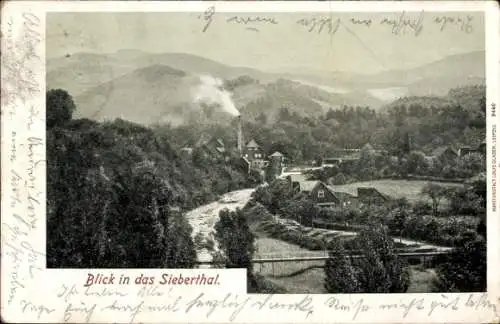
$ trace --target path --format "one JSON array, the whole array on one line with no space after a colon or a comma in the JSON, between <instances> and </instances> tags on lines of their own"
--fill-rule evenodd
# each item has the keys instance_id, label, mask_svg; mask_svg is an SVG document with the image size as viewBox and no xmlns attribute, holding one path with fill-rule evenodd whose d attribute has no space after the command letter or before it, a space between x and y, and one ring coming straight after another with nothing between
<instances>
[{"instance_id":1,"label":"path","mask_svg":"<svg viewBox=\"0 0 500 324\"><path fill-rule=\"evenodd\" d=\"M215 224L217 223L220 211L226 208L231 211L236 210L236 208L243 208L250 199L252 194L255 189L246 189L234 191L224 194L219 201L216 201L199 207L188 212L186 215L187 220L193 228L193 232L192 234L193 238L199 233L201 233L204 239L211 239L215 244L214 248L217 249L217 244L215 241L213 232ZM198 261L212 261L212 254L207 249L204 248L196 250ZM200 267L209 267L203 265Z\"/></svg>"}]
</instances>

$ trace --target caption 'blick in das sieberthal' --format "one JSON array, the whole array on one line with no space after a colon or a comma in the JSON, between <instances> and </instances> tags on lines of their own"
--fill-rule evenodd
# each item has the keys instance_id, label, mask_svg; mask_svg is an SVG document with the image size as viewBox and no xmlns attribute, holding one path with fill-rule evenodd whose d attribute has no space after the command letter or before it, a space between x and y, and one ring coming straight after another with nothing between
<instances>
[{"instance_id":1,"label":"caption 'blick in das sieberthal'","mask_svg":"<svg viewBox=\"0 0 500 324\"><path fill-rule=\"evenodd\" d=\"M150 285L154 284L167 285L219 285L219 274L211 276L203 274L188 276L183 276L182 274L174 275L165 273L161 275L160 280L156 283L156 277L152 276L146 276L143 274L134 278L132 282L130 277L122 275L118 278L112 273L109 275L104 275L100 273L96 275L89 273L84 287L88 287L94 285L111 285L115 284L124 285L133 283L139 285Z\"/></svg>"}]
</instances>

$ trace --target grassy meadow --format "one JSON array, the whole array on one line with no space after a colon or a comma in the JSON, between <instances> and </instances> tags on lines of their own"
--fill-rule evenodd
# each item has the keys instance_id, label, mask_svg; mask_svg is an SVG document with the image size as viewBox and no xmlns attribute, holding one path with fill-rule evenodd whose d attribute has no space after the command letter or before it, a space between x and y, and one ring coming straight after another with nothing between
<instances>
[{"instance_id":1,"label":"grassy meadow","mask_svg":"<svg viewBox=\"0 0 500 324\"><path fill-rule=\"evenodd\" d=\"M353 195L357 196L357 188L362 187L371 187L375 188L380 192L397 199L400 198L407 198L410 203L414 203L420 200L431 202L428 198L421 194L422 189L430 182L445 187L460 187L463 185L459 183L413 180L398 180L384 179L382 180L377 180L361 182L356 182L343 185L338 185L332 186L336 191L349 193Z\"/></svg>"}]
</instances>

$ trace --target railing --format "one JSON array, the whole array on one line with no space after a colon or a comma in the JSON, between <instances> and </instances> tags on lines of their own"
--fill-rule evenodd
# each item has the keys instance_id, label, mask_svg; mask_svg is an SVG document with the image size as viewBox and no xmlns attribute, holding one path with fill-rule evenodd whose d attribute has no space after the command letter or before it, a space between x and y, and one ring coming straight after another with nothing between
<instances>
[{"instance_id":1,"label":"railing","mask_svg":"<svg viewBox=\"0 0 500 324\"><path fill-rule=\"evenodd\" d=\"M317 255L315 256L302 256L276 257L258 258L254 258L253 261L255 263L262 263L283 262L306 261L315 261L326 260L331 257L327 255ZM437 251L433 252L408 252L396 253L401 258L422 258L435 257L441 255L446 255L450 254L450 251ZM352 259L357 259L367 257L362 254L346 254L345 256Z\"/></svg>"},{"instance_id":2,"label":"railing","mask_svg":"<svg viewBox=\"0 0 500 324\"><path fill-rule=\"evenodd\" d=\"M284 262L307 261L318 261L330 259L329 252L331 251L324 251L317 251L292 253L278 253L260 254L252 260L255 263L273 263ZM398 252L397 255L401 258L427 258L450 254L452 251L435 251L433 252ZM364 258L365 254L345 254L345 256L354 259ZM208 265L215 263L212 261L197 261L197 264L202 265Z\"/></svg>"}]
</instances>

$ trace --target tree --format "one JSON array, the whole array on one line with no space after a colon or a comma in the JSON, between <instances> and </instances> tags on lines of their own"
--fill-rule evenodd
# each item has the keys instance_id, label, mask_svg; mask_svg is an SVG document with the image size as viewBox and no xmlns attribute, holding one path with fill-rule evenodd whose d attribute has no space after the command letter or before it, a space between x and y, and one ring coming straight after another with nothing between
<instances>
[{"instance_id":1,"label":"tree","mask_svg":"<svg viewBox=\"0 0 500 324\"><path fill-rule=\"evenodd\" d=\"M362 292L362 288L358 280L358 271L352 264L350 259L342 245L337 240L333 240L329 247L330 251L329 259L326 260L325 265L325 281L324 286L327 293L355 293Z\"/></svg>"},{"instance_id":2,"label":"tree","mask_svg":"<svg viewBox=\"0 0 500 324\"><path fill-rule=\"evenodd\" d=\"M425 155L421 152L412 152L408 155L407 164L407 170L408 174L419 174L421 175L426 173L428 168L428 164L425 158Z\"/></svg>"},{"instance_id":3,"label":"tree","mask_svg":"<svg viewBox=\"0 0 500 324\"><path fill-rule=\"evenodd\" d=\"M342 173L338 173L337 175L333 177L332 182L332 184L337 185L342 185L346 183L347 181L346 176Z\"/></svg>"},{"instance_id":4,"label":"tree","mask_svg":"<svg viewBox=\"0 0 500 324\"><path fill-rule=\"evenodd\" d=\"M474 191L464 187L460 187L458 188L454 188L449 190L450 205L450 211L454 214L458 214L473 215L480 214L484 211L483 202L483 198L475 193Z\"/></svg>"},{"instance_id":5,"label":"tree","mask_svg":"<svg viewBox=\"0 0 500 324\"><path fill-rule=\"evenodd\" d=\"M406 227L406 223L409 215L408 210L409 206L407 206L407 201L406 204L401 203L399 207L396 208L394 212L394 216L391 220L389 224L390 229L396 232L397 232L400 237L400 242L402 241L403 233Z\"/></svg>"},{"instance_id":6,"label":"tree","mask_svg":"<svg viewBox=\"0 0 500 324\"><path fill-rule=\"evenodd\" d=\"M363 258L357 259L355 264L345 257L345 253L340 247L334 246L335 249L325 266L325 287L328 292L339 293L354 293L358 292L367 293L399 293L406 292L409 286L409 272L398 258L393 241L383 226L373 224L370 229L362 230L352 243L354 250L359 251L364 254Z\"/></svg>"},{"instance_id":7,"label":"tree","mask_svg":"<svg viewBox=\"0 0 500 324\"><path fill-rule=\"evenodd\" d=\"M239 209L233 212L231 212L226 209L219 212L219 219L215 226L215 239L217 240L220 250L223 251L226 261L226 268L247 268L247 275L250 277L253 271L253 265L252 260L255 249L254 243L255 239L247 223L244 213Z\"/></svg>"},{"instance_id":8,"label":"tree","mask_svg":"<svg viewBox=\"0 0 500 324\"><path fill-rule=\"evenodd\" d=\"M447 192L446 188L443 187L439 185L432 183L428 183L427 185L422 188L421 194L424 195L428 196L431 200L432 201L432 205L433 215L436 216L438 215L439 211L438 212L439 205L442 199L447 196L448 192Z\"/></svg>"},{"instance_id":9,"label":"tree","mask_svg":"<svg viewBox=\"0 0 500 324\"><path fill-rule=\"evenodd\" d=\"M458 164L458 168L463 175L461 176L467 177L471 177L486 170L486 163L485 158L482 154L478 153L471 153L459 158Z\"/></svg>"},{"instance_id":10,"label":"tree","mask_svg":"<svg viewBox=\"0 0 500 324\"><path fill-rule=\"evenodd\" d=\"M46 122L47 128L51 128L55 126L59 126L71 120L74 110L75 112L76 107L72 97L68 92L62 89L53 89L46 92Z\"/></svg>"},{"instance_id":11,"label":"tree","mask_svg":"<svg viewBox=\"0 0 500 324\"><path fill-rule=\"evenodd\" d=\"M397 293L406 292L409 286L409 273L397 256L396 249L393 241L383 226L374 224L371 228L364 230L356 237L355 242L356 249L365 252L365 258L360 260L360 273L358 279L362 286L364 292L371 293Z\"/></svg>"},{"instance_id":12,"label":"tree","mask_svg":"<svg viewBox=\"0 0 500 324\"><path fill-rule=\"evenodd\" d=\"M168 229L165 234L167 242L166 263L165 267L172 268L194 268L197 258L194 241L191 238L192 228L183 214L176 214L170 213L168 218L169 220Z\"/></svg>"},{"instance_id":13,"label":"tree","mask_svg":"<svg viewBox=\"0 0 500 324\"><path fill-rule=\"evenodd\" d=\"M486 291L486 270L487 266L486 262L487 258L486 251L486 241L484 237L478 236L474 233L466 233L457 243L456 249L445 260L437 269L437 278L434 282L434 291L439 292L482 292Z\"/></svg>"}]
</instances>

